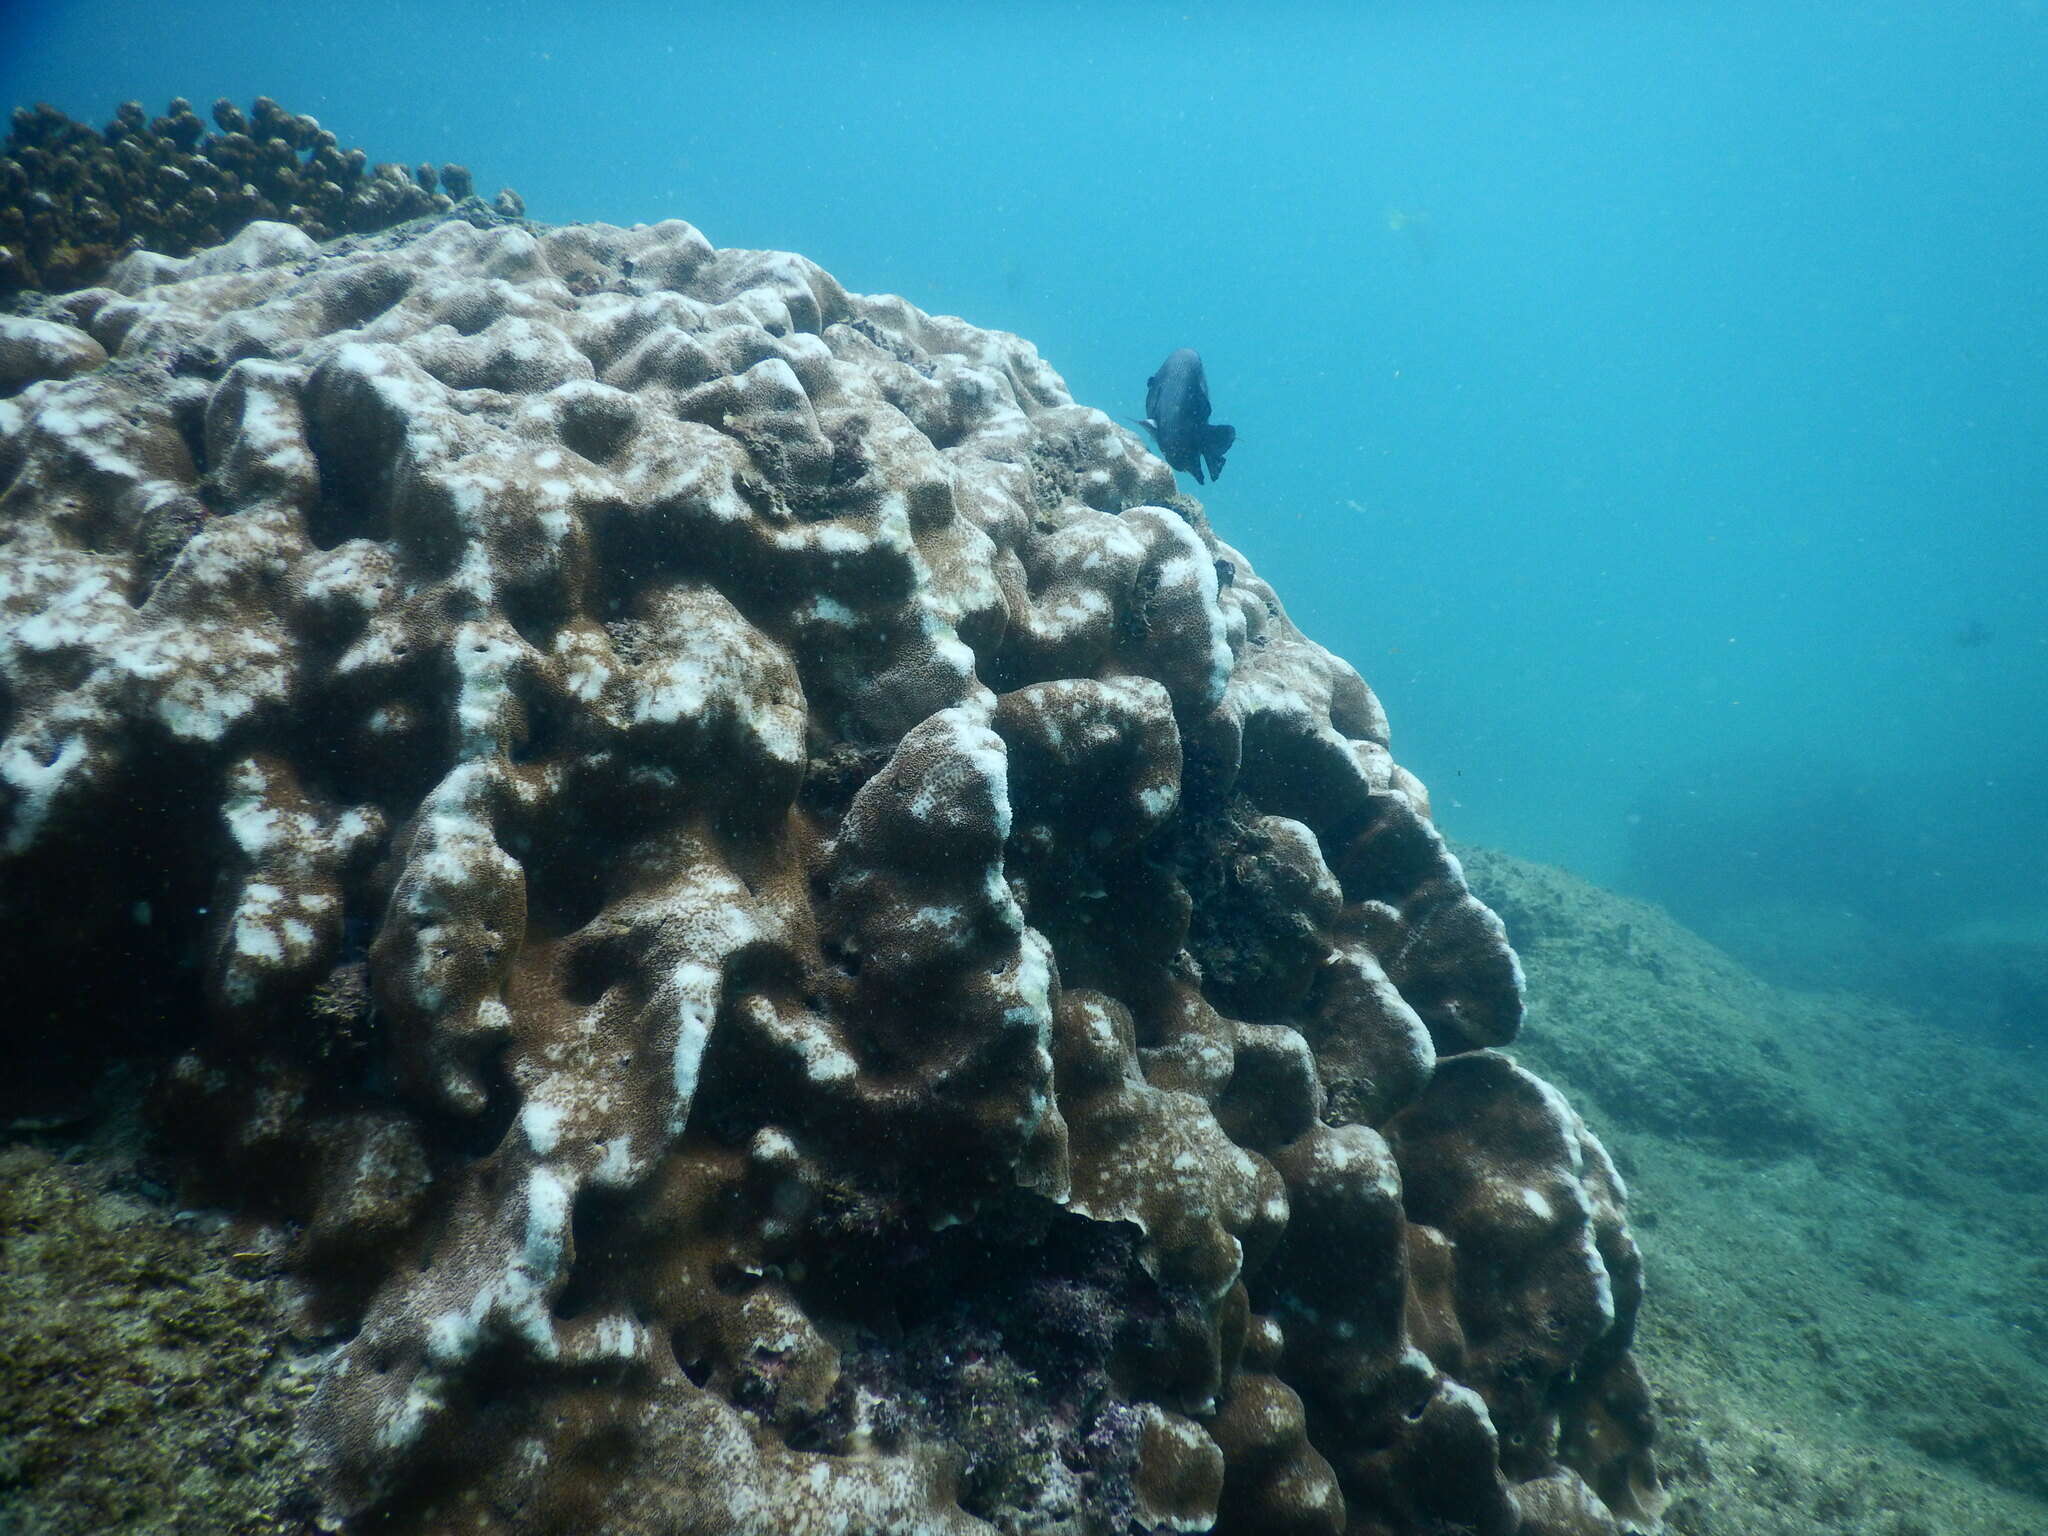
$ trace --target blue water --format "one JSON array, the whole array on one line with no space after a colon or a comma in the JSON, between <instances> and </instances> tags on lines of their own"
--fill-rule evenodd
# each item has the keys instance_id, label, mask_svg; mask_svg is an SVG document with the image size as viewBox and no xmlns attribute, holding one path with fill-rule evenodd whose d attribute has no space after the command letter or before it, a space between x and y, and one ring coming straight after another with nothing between
<instances>
[{"instance_id":1,"label":"blue water","mask_svg":"<svg viewBox=\"0 0 2048 1536\"><path fill-rule=\"evenodd\" d=\"M1147 374L1173 346L1199 347L1238 448L1206 499L1216 526L1278 586L1301 626L1358 665L1391 709L1397 754L1432 786L1447 830L1670 898L1784 889L1937 927L1975 914L2048 912L2048 257L2048 12L2027 3L1242 5L825 6L684 7L356 3L345 10L214 1L203 14L97 0L0 9L0 95L103 121L120 99L273 95L381 159L461 159L546 221L691 219L719 244L801 249L858 291L886 291L1032 337L1086 403L1137 416Z\"/></svg>"}]
</instances>

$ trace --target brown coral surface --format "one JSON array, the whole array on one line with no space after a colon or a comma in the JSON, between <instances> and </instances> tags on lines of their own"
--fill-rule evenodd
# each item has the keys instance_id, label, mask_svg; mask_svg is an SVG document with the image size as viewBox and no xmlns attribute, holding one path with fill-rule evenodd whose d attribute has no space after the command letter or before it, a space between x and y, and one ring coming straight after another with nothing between
<instances>
[{"instance_id":1,"label":"brown coral surface","mask_svg":"<svg viewBox=\"0 0 2048 1536\"><path fill-rule=\"evenodd\" d=\"M1431 824L1423 788L1388 757L1385 715L1355 671L1310 641L1138 440L1070 395L1028 343L842 288L799 256L713 249L692 227L420 226L322 249L299 230L263 221L188 260L141 254L0 336L0 714L0 931L15 995L13 1112L63 1107L117 1053L162 1062L155 1113L200 1193L287 1229L319 1386L300 1425L333 1519L431 1532L1089 1532L1604 1533L1656 1524L1649 1396L1629 1353L1642 1284L1614 1165L1559 1094L1497 1052L1521 1021L1520 966Z\"/></svg>"}]
</instances>

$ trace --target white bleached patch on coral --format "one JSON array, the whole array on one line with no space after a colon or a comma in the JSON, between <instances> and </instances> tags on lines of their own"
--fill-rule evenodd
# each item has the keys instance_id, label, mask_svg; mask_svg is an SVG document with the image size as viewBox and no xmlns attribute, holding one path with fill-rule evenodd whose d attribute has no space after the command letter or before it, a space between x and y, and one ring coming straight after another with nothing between
<instances>
[{"instance_id":1,"label":"white bleached patch on coral","mask_svg":"<svg viewBox=\"0 0 2048 1536\"><path fill-rule=\"evenodd\" d=\"M622 1187L633 1179L640 1170L640 1164L634 1155L632 1134L623 1132L602 1143L599 1161L589 1177L594 1185L606 1188Z\"/></svg>"},{"instance_id":2,"label":"white bleached patch on coral","mask_svg":"<svg viewBox=\"0 0 2048 1536\"><path fill-rule=\"evenodd\" d=\"M566 1114L563 1105L537 1099L530 1100L522 1107L519 1118L522 1131L536 1155L543 1158L552 1154L558 1145Z\"/></svg>"},{"instance_id":3,"label":"white bleached patch on coral","mask_svg":"<svg viewBox=\"0 0 2048 1536\"><path fill-rule=\"evenodd\" d=\"M1030 1027L1042 1043L1050 1039L1051 1023L1050 991L1052 982L1051 946L1036 929L1024 928L1021 938L1018 959L1011 981L1012 994L1018 1000L1004 1010L1004 1022L1009 1025Z\"/></svg>"},{"instance_id":4,"label":"white bleached patch on coral","mask_svg":"<svg viewBox=\"0 0 2048 1536\"><path fill-rule=\"evenodd\" d=\"M547 1297L563 1277L574 1188L558 1170L544 1165L529 1170L523 1189L523 1236L497 1273L477 1286L464 1306L444 1310L429 1319L425 1339L428 1361L444 1369L458 1366L473 1356L493 1324L525 1342L538 1358L555 1359L560 1349Z\"/></svg>"},{"instance_id":5,"label":"white bleached patch on coral","mask_svg":"<svg viewBox=\"0 0 2048 1536\"><path fill-rule=\"evenodd\" d=\"M599 1319L590 1330L590 1346L585 1358L631 1360L640 1354L646 1338L646 1332L631 1319L616 1315L608 1315Z\"/></svg>"},{"instance_id":6,"label":"white bleached patch on coral","mask_svg":"<svg viewBox=\"0 0 2048 1536\"><path fill-rule=\"evenodd\" d=\"M827 595L819 594L810 598L799 610L800 616L812 622L836 628L853 628L858 621L858 616L849 606Z\"/></svg>"},{"instance_id":7,"label":"white bleached patch on coral","mask_svg":"<svg viewBox=\"0 0 2048 1536\"><path fill-rule=\"evenodd\" d=\"M438 1013L449 1000L449 982L457 975L463 935L461 925L480 898L495 890L509 895L524 885L521 867L497 844L488 813L493 792L502 782L502 770L492 760L474 760L460 764L431 792L423 806L391 908L391 917L413 930L414 954L404 978L412 1002L428 1015ZM491 998L483 1006L503 1007Z\"/></svg>"},{"instance_id":8,"label":"white bleached patch on coral","mask_svg":"<svg viewBox=\"0 0 2048 1536\"><path fill-rule=\"evenodd\" d=\"M271 460L281 455L296 459L305 457L304 425L294 402L287 407L288 392L300 386L294 370L268 360L250 358L239 361L229 375L244 384L242 412L236 424L239 442L257 455Z\"/></svg>"},{"instance_id":9,"label":"white bleached patch on coral","mask_svg":"<svg viewBox=\"0 0 2048 1536\"><path fill-rule=\"evenodd\" d=\"M904 925L911 931L928 931L940 934L965 932L965 912L957 905L921 907L912 912Z\"/></svg>"},{"instance_id":10,"label":"white bleached patch on coral","mask_svg":"<svg viewBox=\"0 0 2048 1536\"><path fill-rule=\"evenodd\" d=\"M282 902L284 894L278 887L264 882L253 882L244 888L243 898L233 920L234 947L237 953L256 959L276 961L283 958L285 948L271 924L275 908Z\"/></svg>"},{"instance_id":11,"label":"white bleached patch on coral","mask_svg":"<svg viewBox=\"0 0 2048 1536\"><path fill-rule=\"evenodd\" d=\"M517 1263L523 1273L537 1281L551 1280L560 1271L566 1253L571 1188L561 1174L546 1165L531 1170L527 1181L525 1241Z\"/></svg>"},{"instance_id":12,"label":"white bleached patch on coral","mask_svg":"<svg viewBox=\"0 0 2048 1536\"><path fill-rule=\"evenodd\" d=\"M232 837L245 856L253 860L260 858L272 848L284 823L283 812L268 800L270 785L266 771L255 760L245 760L231 772L231 795L223 807L223 816Z\"/></svg>"},{"instance_id":13,"label":"white bleached patch on coral","mask_svg":"<svg viewBox=\"0 0 2048 1536\"><path fill-rule=\"evenodd\" d=\"M1007 751L999 735L986 724L987 707L971 703L938 712L917 729L933 734L933 766L903 808L913 820L940 825L952 824L966 814L978 814L985 806L994 812L994 837L999 841L1008 838L1011 826Z\"/></svg>"},{"instance_id":14,"label":"white bleached patch on coral","mask_svg":"<svg viewBox=\"0 0 2048 1536\"><path fill-rule=\"evenodd\" d=\"M1147 817L1154 820L1161 819L1176 808L1180 799L1179 785L1175 782L1168 781L1147 786L1138 793L1140 807Z\"/></svg>"},{"instance_id":15,"label":"white bleached patch on coral","mask_svg":"<svg viewBox=\"0 0 2048 1536\"><path fill-rule=\"evenodd\" d=\"M13 627L10 640L27 651L46 652L103 645L126 628L126 601L114 588L110 574L105 569L90 569L57 597L44 599L41 609Z\"/></svg>"},{"instance_id":16,"label":"white bleached patch on coral","mask_svg":"<svg viewBox=\"0 0 2048 1536\"><path fill-rule=\"evenodd\" d=\"M687 961L675 967L668 982L675 998L676 1018L672 1065L673 1097L667 1130L672 1137L681 1134L693 1103L702 1059L716 1014L721 978L719 972L698 962Z\"/></svg>"},{"instance_id":17,"label":"white bleached patch on coral","mask_svg":"<svg viewBox=\"0 0 2048 1536\"><path fill-rule=\"evenodd\" d=\"M140 482L150 478L136 461L118 451L115 445L129 438L123 422L110 408L90 402L95 393L81 381L67 388L51 390L33 416L33 428L60 442L64 451L75 456L100 475L123 482Z\"/></svg>"},{"instance_id":18,"label":"white bleached patch on coral","mask_svg":"<svg viewBox=\"0 0 2048 1536\"><path fill-rule=\"evenodd\" d=\"M639 691L633 718L650 723L671 723L686 719L702 719L713 699L722 700L732 692L731 679L699 653L673 656L652 676L651 685Z\"/></svg>"},{"instance_id":19,"label":"white bleached patch on coral","mask_svg":"<svg viewBox=\"0 0 2048 1536\"><path fill-rule=\"evenodd\" d=\"M451 637L450 648L459 680L456 717L460 732L460 749L465 756L487 755L499 750L511 737L514 670L525 649L506 625L474 622L457 625Z\"/></svg>"},{"instance_id":20,"label":"white bleached patch on coral","mask_svg":"<svg viewBox=\"0 0 2048 1536\"><path fill-rule=\"evenodd\" d=\"M558 654L563 655L562 686L571 696L584 703L595 703L601 698L615 673L595 653L593 648L580 647L572 651L567 649L565 641L558 638Z\"/></svg>"},{"instance_id":21,"label":"white bleached patch on coral","mask_svg":"<svg viewBox=\"0 0 2048 1536\"><path fill-rule=\"evenodd\" d=\"M395 1407L384 1415L376 1437L380 1448L388 1452L401 1451L415 1442L430 1420L441 1412L445 1406L443 1391L445 1383L439 1373L423 1373L407 1390Z\"/></svg>"},{"instance_id":22,"label":"white bleached patch on coral","mask_svg":"<svg viewBox=\"0 0 2048 1536\"><path fill-rule=\"evenodd\" d=\"M848 556L866 551L873 541L870 535L859 528L842 523L827 523L806 530L808 542L817 549L828 554Z\"/></svg>"},{"instance_id":23,"label":"white bleached patch on coral","mask_svg":"<svg viewBox=\"0 0 2048 1536\"><path fill-rule=\"evenodd\" d=\"M140 632L112 651L107 659L111 671L147 686L156 716L176 737L200 743L215 743L261 704L281 702L288 694L294 670L277 638L249 627L203 631L178 625L164 625Z\"/></svg>"}]
</instances>

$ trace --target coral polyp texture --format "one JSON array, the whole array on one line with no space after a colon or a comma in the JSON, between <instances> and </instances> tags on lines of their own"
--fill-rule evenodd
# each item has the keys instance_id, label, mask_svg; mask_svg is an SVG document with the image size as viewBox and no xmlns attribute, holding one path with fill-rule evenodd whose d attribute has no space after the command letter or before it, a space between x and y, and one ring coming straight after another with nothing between
<instances>
[{"instance_id":1,"label":"coral polyp texture","mask_svg":"<svg viewBox=\"0 0 2048 1536\"><path fill-rule=\"evenodd\" d=\"M472 174L462 165L370 163L363 150L345 148L311 116L289 113L268 97L258 97L248 113L223 97L210 110L217 132L211 132L184 97L172 100L165 115L151 119L139 102L124 102L104 128L96 130L45 104L15 109L0 157L0 296L19 289L69 290L98 282L117 258L136 248L177 256L220 244L255 220L287 221L316 238L375 231L455 204L473 195ZM497 196L508 212L518 212L518 196L506 189Z\"/></svg>"},{"instance_id":2,"label":"coral polyp texture","mask_svg":"<svg viewBox=\"0 0 2048 1536\"><path fill-rule=\"evenodd\" d=\"M1500 1052L1521 1021L1521 975L1499 921L1469 893L1359 674L1294 628L1274 593L1134 436L1071 395L1028 342L843 288L800 256L714 248L688 224L555 229L445 221L328 246L266 221L190 259L135 254L94 287L0 325L0 847L15 1095L79 1093L116 1054L154 1064L157 1126L203 1197L288 1233L317 1387L300 1429L335 1522L414 1532L815 1533L1610 1533L1657 1523L1650 1399L1629 1353L1641 1278L1614 1166L1563 1098Z\"/></svg>"}]
</instances>

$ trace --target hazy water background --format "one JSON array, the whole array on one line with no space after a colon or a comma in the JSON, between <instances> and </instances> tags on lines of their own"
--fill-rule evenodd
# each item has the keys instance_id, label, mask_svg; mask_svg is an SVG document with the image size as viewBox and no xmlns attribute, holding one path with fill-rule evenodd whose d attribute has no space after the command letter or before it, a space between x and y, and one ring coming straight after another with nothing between
<instances>
[{"instance_id":1,"label":"hazy water background","mask_svg":"<svg viewBox=\"0 0 2048 1536\"><path fill-rule=\"evenodd\" d=\"M1358 665L1391 709L1397 754L1430 784L1447 830L1660 897L1694 920L1783 909L1908 941L1970 921L2048 942L2048 17L2038 0L1845 4L905 5L601 6L356 3L334 8L215 1L201 10L53 0L0 6L0 95L104 122L118 100L274 96L381 159L466 161L486 192L509 182L542 221L691 219L717 243L802 250L858 291L888 291L1032 338L1087 404L1140 415L1145 377L1172 346L1197 346L1240 446L1206 498L1216 526L1278 586L1301 626Z\"/></svg>"}]
</instances>

